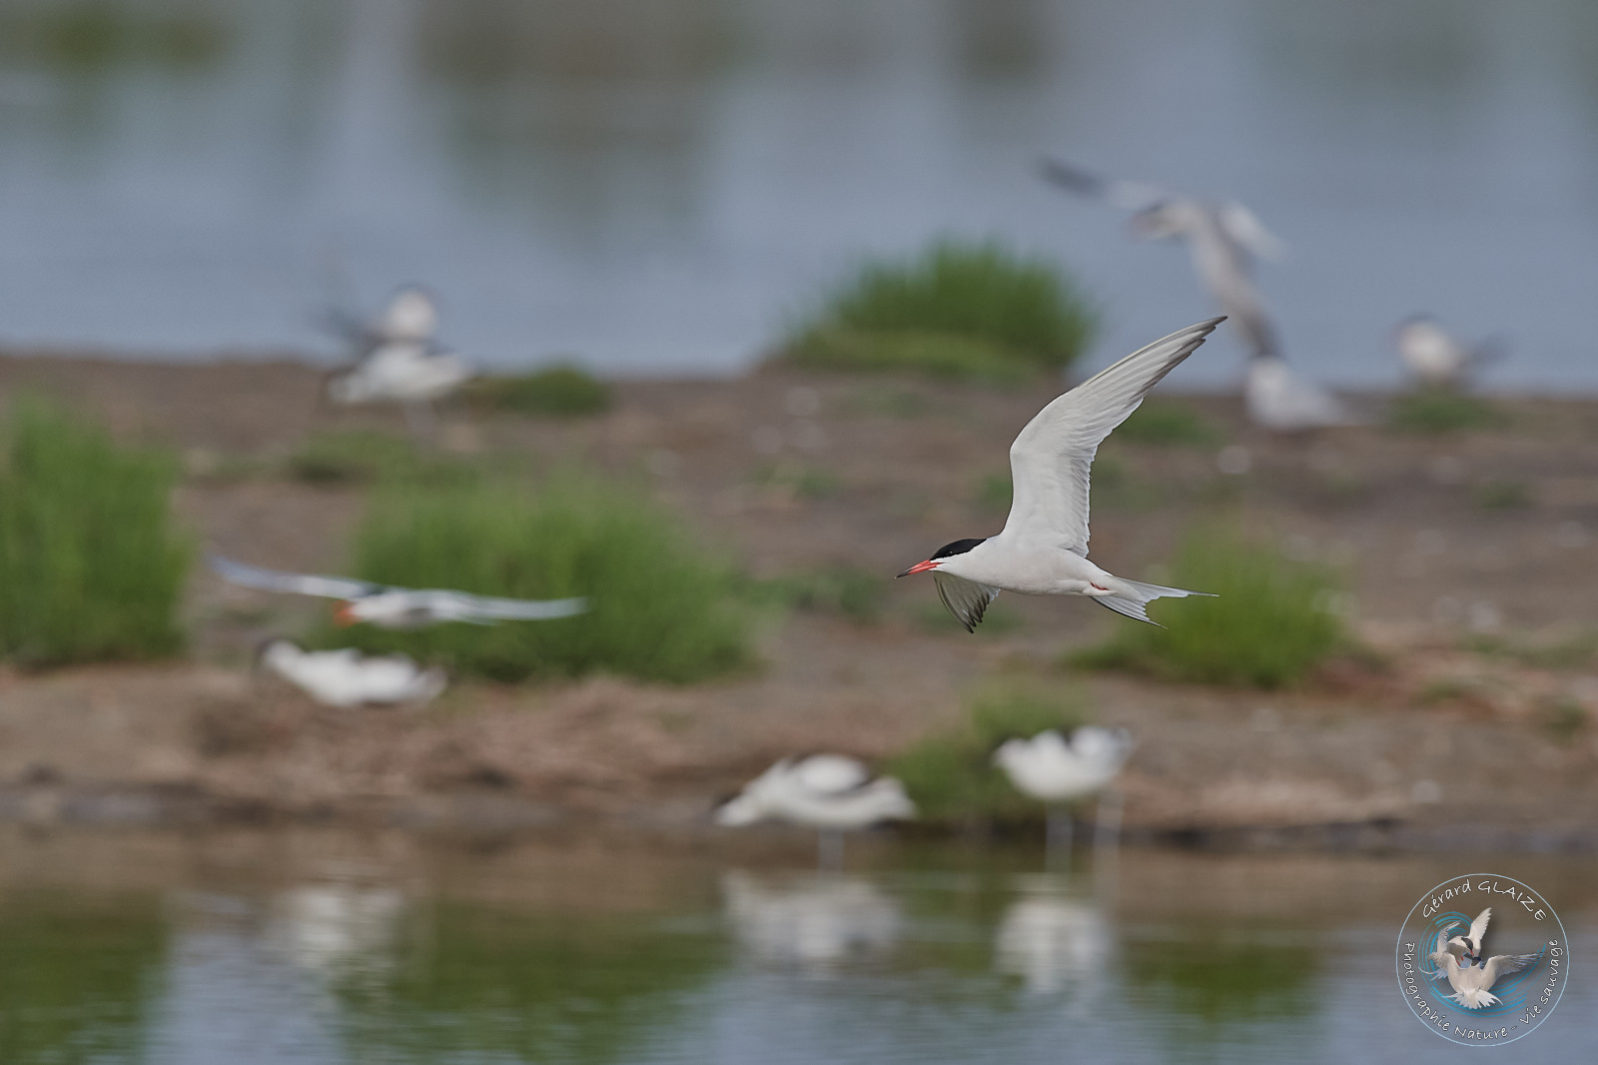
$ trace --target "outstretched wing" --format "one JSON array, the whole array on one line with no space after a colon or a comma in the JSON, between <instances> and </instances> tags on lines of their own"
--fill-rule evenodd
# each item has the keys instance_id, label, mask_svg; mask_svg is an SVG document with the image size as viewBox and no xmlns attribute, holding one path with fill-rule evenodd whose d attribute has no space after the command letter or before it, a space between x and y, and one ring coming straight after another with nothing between
<instances>
[{"instance_id":1,"label":"outstretched wing","mask_svg":"<svg viewBox=\"0 0 1598 1065\"><path fill-rule=\"evenodd\" d=\"M1172 197L1170 192L1158 186L1143 182L1107 179L1054 157L1044 157L1040 162L1040 172L1044 179L1059 187L1076 194L1101 199L1113 206L1130 211L1142 210Z\"/></svg>"},{"instance_id":2,"label":"outstretched wing","mask_svg":"<svg viewBox=\"0 0 1598 1065\"><path fill-rule=\"evenodd\" d=\"M1010 448L1014 496L1004 532L1055 545L1086 556L1089 537L1089 497L1091 465L1100 443L1137 408L1146 394L1168 373L1196 350L1224 318L1214 318L1172 333L1126 357L1049 403L1023 429Z\"/></svg>"},{"instance_id":3,"label":"outstretched wing","mask_svg":"<svg viewBox=\"0 0 1598 1065\"><path fill-rule=\"evenodd\" d=\"M1471 923L1469 935L1472 946L1473 952L1479 955L1483 948L1484 937L1493 912L1490 907L1483 910Z\"/></svg>"},{"instance_id":4,"label":"outstretched wing","mask_svg":"<svg viewBox=\"0 0 1598 1065\"><path fill-rule=\"evenodd\" d=\"M419 599L439 616L463 621L544 620L573 616L588 611L589 599L581 597L545 600L528 600L479 596L461 592L444 590L430 590L417 594Z\"/></svg>"},{"instance_id":5,"label":"outstretched wing","mask_svg":"<svg viewBox=\"0 0 1598 1065\"><path fill-rule=\"evenodd\" d=\"M264 590L341 599L353 599L382 590L382 586L369 582L345 578L291 573L271 570L239 563L216 555L208 555L207 562L216 573L231 583Z\"/></svg>"},{"instance_id":6,"label":"outstretched wing","mask_svg":"<svg viewBox=\"0 0 1598 1065\"><path fill-rule=\"evenodd\" d=\"M1531 953L1527 954L1505 955L1493 956L1487 960L1483 973L1483 989L1490 989L1499 978L1523 971L1536 963L1541 957L1541 953Z\"/></svg>"},{"instance_id":7,"label":"outstretched wing","mask_svg":"<svg viewBox=\"0 0 1598 1065\"><path fill-rule=\"evenodd\" d=\"M1000 588L967 580L954 575L935 570L932 575L940 598L943 604L969 632L973 632L976 625L981 622L987 608L1000 592Z\"/></svg>"},{"instance_id":8,"label":"outstretched wing","mask_svg":"<svg viewBox=\"0 0 1598 1065\"><path fill-rule=\"evenodd\" d=\"M1253 255L1270 260L1279 260L1286 254L1286 245L1266 228L1256 215L1242 204L1232 201L1221 206L1217 215L1220 224L1230 238Z\"/></svg>"}]
</instances>

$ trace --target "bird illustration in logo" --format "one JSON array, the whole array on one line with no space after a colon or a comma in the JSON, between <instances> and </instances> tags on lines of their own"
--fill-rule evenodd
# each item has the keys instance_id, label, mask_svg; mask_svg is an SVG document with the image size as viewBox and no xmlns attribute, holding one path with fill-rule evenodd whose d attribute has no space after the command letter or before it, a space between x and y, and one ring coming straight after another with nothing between
<instances>
[{"instance_id":1,"label":"bird illustration in logo","mask_svg":"<svg viewBox=\"0 0 1598 1065\"><path fill-rule=\"evenodd\" d=\"M1483 957L1483 940L1492 912L1490 907L1482 911L1472 922L1466 935L1453 935L1455 930L1464 927L1463 921L1454 921L1437 934L1436 946L1430 957L1437 967L1434 977L1446 978L1455 993L1448 997L1466 1008L1478 1009L1499 1004L1499 997L1491 993L1491 989L1500 978L1523 971L1538 961L1541 955L1536 953Z\"/></svg>"}]
</instances>

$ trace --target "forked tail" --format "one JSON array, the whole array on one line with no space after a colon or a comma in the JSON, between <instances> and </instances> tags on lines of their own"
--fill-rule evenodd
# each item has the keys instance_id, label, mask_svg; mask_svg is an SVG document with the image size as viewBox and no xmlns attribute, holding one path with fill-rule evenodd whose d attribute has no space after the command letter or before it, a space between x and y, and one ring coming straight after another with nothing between
<instances>
[{"instance_id":1,"label":"forked tail","mask_svg":"<svg viewBox=\"0 0 1598 1065\"><path fill-rule=\"evenodd\" d=\"M1192 596L1212 596L1213 593L1200 592L1117 578L1111 587L1117 594L1093 597L1099 604L1120 614L1139 621L1158 626L1146 613L1146 604L1160 598L1182 598Z\"/></svg>"}]
</instances>

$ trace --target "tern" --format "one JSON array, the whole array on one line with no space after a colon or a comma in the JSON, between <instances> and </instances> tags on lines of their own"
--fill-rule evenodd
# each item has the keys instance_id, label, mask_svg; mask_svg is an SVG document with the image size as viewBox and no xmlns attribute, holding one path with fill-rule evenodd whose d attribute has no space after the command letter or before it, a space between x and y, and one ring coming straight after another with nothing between
<instances>
[{"instance_id":1,"label":"tern","mask_svg":"<svg viewBox=\"0 0 1598 1065\"><path fill-rule=\"evenodd\" d=\"M323 651L307 651L291 641L279 638L271 640L262 646L257 658L258 665L275 673L302 690L318 703L338 707L375 705L423 704L437 697L448 684L441 668L422 669L407 655L367 656L352 648Z\"/></svg>"},{"instance_id":2,"label":"tern","mask_svg":"<svg viewBox=\"0 0 1598 1065\"><path fill-rule=\"evenodd\" d=\"M823 865L835 865L841 856L843 831L863 829L884 821L914 819L917 810L898 779L873 775L864 764L853 758L832 754L816 754L781 759L735 794L719 803L713 815L717 825L740 827L771 819L817 828L819 855Z\"/></svg>"},{"instance_id":3,"label":"tern","mask_svg":"<svg viewBox=\"0 0 1598 1065\"><path fill-rule=\"evenodd\" d=\"M1361 419L1350 410L1340 398L1322 386L1294 372L1286 360L1277 355L1261 354L1250 357L1246 372L1244 395L1247 410L1251 420L1263 428L1278 432L1293 433L1361 424Z\"/></svg>"},{"instance_id":4,"label":"tern","mask_svg":"<svg viewBox=\"0 0 1598 1065\"><path fill-rule=\"evenodd\" d=\"M1104 179L1059 160L1047 157L1042 164L1042 175L1052 183L1074 193L1100 199L1117 208L1130 211L1132 232L1143 239L1181 239L1187 244L1198 279L1240 331L1252 354L1272 354L1278 351L1276 335L1251 276L1255 258L1278 259L1285 247L1245 206L1234 201L1213 201L1177 194L1145 182Z\"/></svg>"},{"instance_id":5,"label":"tern","mask_svg":"<svg viewBox=\"0 0 1598 1065\"><path fill-rule=\"evenodd\" d=\"M1470 957L1462 938L1449 934L1462 923L1457 922L1439 931L1431 958L1437 968L1437 974L1445 978L1455 993L1447 997L1469 1009L1479 1009L1496 1005L1501 1000L1490 991L1500 978L1524 971L1541 959L1541 953L1535 953L1491 956L1477 965L1464 960ZM1473 923L1471 940L1479 947ZM1484 919L1478 916L1477 923Z\"/></svg>"},{"instance_id":6,"label":"tern","mask_svg":"<svg viewBox=\"0 0 1598 1065\"><path fill-rule=\"evenodd\" d=\"M1123 579L1110 574L1088 559L1090 470L1098 445L1137 408L1146 394L1175 367L1195 351L1224 318L1215 318L1181 329L1128 356L1047 404L1021 431L1009 449L1014 499L1004 528L994 537L955 540L897 576L932 572L940 599L967 631L973 631L1001 589L1030 594L1087 596L1115 612L1153 625L1145 606L1154 599L1208 594Z\"/></svg>"},{"instance_id":7,"label":"tern","mask_svg":"<svg viewBox=\"0 0 1598 1065\"><path fill-rule=\"evenodd\" d=\"M419 285L411 284L397 289L375 319L366 322L344 309L330 309L319 320L323 327L351 345L358 359L385 342L400 341L430 345L434 340L439 318L436 301L430 291Z\"/></svg>"},{"instance_id":8,"label":"tern","mask_svg":"<svg viewBox=\"0 0 1598 1065\"><path fill-rule=\"evenodd\" d=\"M546 620L578 615L588 610L588 600L580 597L548 600L526 600L480 596L454 590L432 589L420 590L401 588L348 578L290 573L255 567L213 555L208 557L209 566L229 582L257 589L343 600L334 617L341 624L364 622L388 629L415 629L447 621L486 625L508 620Z\"/></svg>"},{"instance_id":9,"label":"tern","mask_svg":"<svg viewBox=\"0 0 1598 1065\"><path fill-rule=\"evenodd\" d=\"M1400 359L1418 383L1424 386L1440 388L1462 388L1470 383L1470 378L1482 367L1503 357L1507 349L1501 339L1491 338L1471 347L1446 331L1436 319L1421 313L1405 319L1395 330L1394 339Z\"/></svg>"},{"instance_id":10,"label":"tern","mask_svg":"<svg viewBox=\"0 0 1598 1065\"><path fill-rule=\"evenodd\" d=\"M1067 737L1057 730L1045 730L1028 739L1012 738L999 746L993 756L994 764L1003 770L1018 791L1048 805L1048 838L1050 845L1069 848L1071 821L1064 804L1104 793L1120 773L1133 750L1133 739L1124 729L1112 730L1094 726L1081 726ZM1102 802L1096 820L1096 841L1101 844L1112 839L1119 826L1119 802Z\"/></svg>"},{"instance_id":11,"label":"tern","mask_svg":"<svg viewBox=\"0 0 1598 1065\"><path fill-rule=\"evenodd\" d=\"M1483 910L1471 923L1467 937L1454 936L1447 939L1447 947L1452 948L1456 945L1462 949L1463 955L1469 963L1478 963L1481 959L1483 940L1493 912L1490 907ZM1450 931L1458 926L1457 922L1446 931Z\"/></svg>"}]
</instances>

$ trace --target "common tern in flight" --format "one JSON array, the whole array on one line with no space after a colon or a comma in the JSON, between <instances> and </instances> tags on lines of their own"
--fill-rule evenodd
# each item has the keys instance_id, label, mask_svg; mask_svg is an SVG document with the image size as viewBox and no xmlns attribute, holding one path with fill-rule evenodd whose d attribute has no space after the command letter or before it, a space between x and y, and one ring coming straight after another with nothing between
<instances>
[{"instance_id":1,"label":"common tern in flight","mask_svg":"<svg viewBox=\"0 0 1598 1065\"><path fill-rule=\"evenodd\" d=\"M341 624L364 622L388 629L415 629L442 622L462 622L487 626L505 620L545 620L579 615L588 609L588 599L525 600L479 596L459 591L435 589L413 590L346 578L282 572L246 565L213 555L207 561L220 576L233 583L252 588L343 600L334 617Z\"/></svg>"},{"instance_id":2,"label":"common tern in flight","mask_svg":"<svg viewBox=\"0 0 1598 1065\"><path fill-rule=\"evenodd\" d=\"M1501 1000L1490 991L1500 978L1521 972L1539 961L1542 954L1536 953L1492 956L1483 960L1473 957L1460 937L1450 935L1462 923L1456 922L1439 932L1430 958L1436 966L1436 974L1445 978L1455 993L1449 997L1468 1009L1479 1009L1496 1005ZM1473 923L1471 940L1479 951L1480 945ZM1477 923L1483 923L1484 915L1477 918Z\"/></svg>"},{"instance_id":3,"label":"common tern in flight","mask_svg":"<svg viewBox=\"0 0 1598 1065\"><path fill-rule=\"evenodd\" d=\"M1112 730L1094 726L1081 726L1067 737L1057 730L1046 730L1030 738L1012 738L999 746L993 756L994 764L1003 770L1018 791L1047 805L1049 812L1049 843L1069 846L1070 815L1061 809L1066 803L1104 793L1124 767L1135 745L1126 730ZM1113 838L1111 822L1119 819L1119 805L1112 802L1108 811L1102 805L1097 820L1100 843Z\"/></svg>"},{"instance_id":4,"label":"common tern in flight","mask_svg":"<svg viewBox=\"0 0 1598 1065\"><path fill-rule=\"evenodd\" d=\"M1486 365L1503 357L1507 349L1501 339L1491 338L1471 347L1446 331L1435 318L1428 315L1414 315L1404 320L1395 330L1394 339L1401 361L1418 383L1430 387L1461 388L1469 384L1474 373Z\"/></svg>"},{"instance_id":5,"label":"common tern in flight","mask_svg":"<svg viewBox=\"0 0 1598 1065\"><path fill-rule=\"evenodd\" d=\"M279 638L264 643L257 656L258 665L275 673L302 690L318 703L338 707L374 705L423 704L442 694L447 682L445 674L437 668L423 670L407 655L367 656L352 648L321 651L307 651L291 641Z\"/></svg>"},{"instance_id":6,"label":"common tern in flight","mask_svg":"<svg viewBox=\"0 0 1598 1065\"><path fill-rule=\"evenodd\" d=\"M841 833L892 820L911 820L917 811L898 779L874 775L857 759L835 754L817 754L781 759L749 783L741 791L718 804L713 815L717 824L737 828L770 819L816 828L822 864L834 864L841 855Z\"/></svg>"},{"instance_id":7,"label":"common tern in flight","mask_svg":"<svg viewBox=\"0 0 1598 1065\"><path fill-rule=\"evenodd\" d=\"M1181 329L1128 356L1050 402L1022 430L1009 449L1014 497L1005 526L996 536L953 541L898 576L932 572L943 605L971 632L1002 589L1029 594L1088 596L1113 611L1153 625L1145 606L1153 599L1207 594L1123 579L1110 574L1088 559L1090 470L1099 444L1139 406L1146 393L1195 350L1224 318L1215 318Z\"/></svg>"},{"instance_id":8,"label":"common tern in flight","mask_svg":"<svg viewBox=\"0 0 1598 1065\"><path fill-rule=\"evenodd\" d=\"M1253 354L1278 353L1276 333L1265 311L1264 302L1251 278L1255 258L1278 259L1285 248L1246 207L1234 201L1212 201L1174 193L1149 183L1105 179L1057 159L1044 158L1041 172L1049 182L1074 193L1102 200L1115 207L1132 212L1130 222L1134 234L1144 239L1181 239L1186 243L1199 281L1237 328Z\"/></svg>"}]
</instances>

